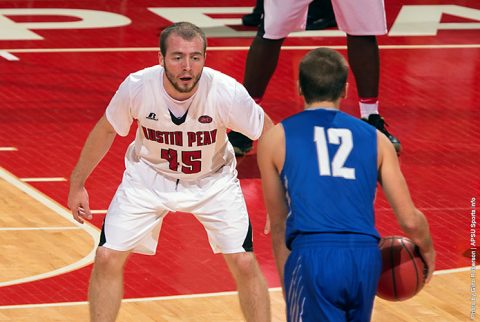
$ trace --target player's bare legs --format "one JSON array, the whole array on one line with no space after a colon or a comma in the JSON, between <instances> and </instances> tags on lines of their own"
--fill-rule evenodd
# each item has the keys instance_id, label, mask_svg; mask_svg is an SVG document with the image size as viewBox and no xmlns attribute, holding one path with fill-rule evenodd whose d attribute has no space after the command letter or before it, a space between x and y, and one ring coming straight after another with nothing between
<instances>
[{"instance_id":1,"label":"player's bare legs","mask_svg":"<svg viewBox=\"0 0 480 322\"><path fill-rule=\"evenodd\" d=\"M104 247L98 247L95 260L94 268L91 275L88 298L89 296L90 314L91 322L112 322L116 319L120 306L123 295L123 275L124 265L130 252L124 252L112 250Z\"/></svg>"},{"instance_id":2,"label":"player's bare legs","mask_svg":"<svg viewBox=\"0 0 480 322\"><path fill-rule=\"evenodd\" d=\"M269 293L265 279L252 252L244 252L246 253L224 254L226 262L236 282L241 308L247 322L266 322L271 321Z\"/></svg>"},{"instance_id":3,"label":"player's bare legs","mask_svg":"<svg viewBox=\"0 0 480 322\"><path fill-rule=\"evenodd\" d=\"M352 70L353 74L355 78L359 97L378 97L379 87L379 68L380 62L378 44L375 36L357 36L347 35L348 61Z\"/></svg>"},{"instance_id":4,"label":"player's bare legs","mask_svg":"<svg viewBox=\"0 0 480 322\"><path fill-rule=\"evenodd\" d=\"M380 61L379 50L376 36L353 36L347 34L348 61L356 81L357 88L360 101L362 118L386 135L392 143L399 154L401 147L399 140L394 136L385 128L385 122L378 112L379 77L380 71Z\"/></svg>"},{"instance_id":5,"label":"player's bare legs","mask_svg":"<svg viewBox=\"0 0 480 322\"><path fill-rule=\"evenodd\" d=\"M268 84L276 68L280 53L282 42L283 44L284 39L272 40L266 39L259 35L257 35L254 39L250 47L247 57L243 84L249 93L251 97L255 99L257 103L261 100L266 90ZM237 156L242 156L249 152L252 148L252 140L245 136L237 132L232 131L227 135L234 148Z\"/></svg>"},{"instance_id":6,"label":"player's bare legs","mask_svg":"<svg viewBox=\"0 0 480 322\"><path fill-rule=\"evenodd\" d=\"M282 43L283 43L284 39L272 40L263 38L262 36L257 35L254 39L249 50L246 62L243 84L251 96L255 99L262 98L269 82L275 70L277 65Z\"/></svg>"}]
</instances>

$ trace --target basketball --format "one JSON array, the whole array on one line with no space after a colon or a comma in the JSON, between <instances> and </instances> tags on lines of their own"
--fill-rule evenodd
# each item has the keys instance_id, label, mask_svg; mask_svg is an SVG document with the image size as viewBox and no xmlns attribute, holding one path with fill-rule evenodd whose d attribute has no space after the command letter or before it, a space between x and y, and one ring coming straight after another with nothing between
<instances>
[{"instance_id":1,"label":"basketball","mask_svg":"<svg viewBox=\"0 0 480 322\"><path fill-rule=\"evenodd\" d=\"M416 245L409 238L398 236L389 236L381 239L379 246L381 250L383 267L378 286L377 294L380 298L391 301L401 301L409 299L418 293L424 286L427 273L427 267L422 258Z\"/></svg>"}]
</instances>

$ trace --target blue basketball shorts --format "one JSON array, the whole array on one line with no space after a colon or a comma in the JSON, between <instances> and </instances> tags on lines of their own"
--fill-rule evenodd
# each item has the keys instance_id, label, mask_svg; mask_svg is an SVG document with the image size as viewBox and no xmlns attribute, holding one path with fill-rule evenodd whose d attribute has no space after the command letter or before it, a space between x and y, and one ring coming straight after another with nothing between
<instances>
[{"instance_id":1,"label":"blue basketball shorts","mask_svg":"<svg viewBox=\"0 0 480 322\"><path fill-rule=\"evenodd\" d=\"M381 254L378 245L378 239L371 236L356 234L311 234L297 236L292 245L292 251L288 258L285 266L284 277L287 307L287 321L292 322L320 322L356 321L361 322L370 321L375 296L382 266Z\"/></svg>"}]
</instances>

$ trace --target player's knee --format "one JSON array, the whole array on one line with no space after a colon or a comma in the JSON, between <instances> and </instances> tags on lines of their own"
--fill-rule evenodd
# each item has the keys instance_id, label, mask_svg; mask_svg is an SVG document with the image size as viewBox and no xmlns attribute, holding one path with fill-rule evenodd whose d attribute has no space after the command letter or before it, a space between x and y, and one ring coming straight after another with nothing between
<instances>
[{"instance_id":1,"label":"player's knee","mask_svg":"<svg viewBox=\"0 0 480 322\"><path fill-rule=\"evenodd\" d=\"M128 252L121 252L113 250L103 247L98 247L96 254L95 261L95 269L98 273L99 271L112 273L117 272L121 272L127 257Z\"/></svg>"},{"instance_id":2,"label":"player's knee","mask_svg":"<svg viewBox=\"0 0 480 322\"><path fill-rule=\"evenodd\" d=\"M239 277L247 278L256 276L259 272L258 265L255 257L252 252L248 252L242 253L232 255L230 261L234 271Z\"/></svg>"}]
</instances>

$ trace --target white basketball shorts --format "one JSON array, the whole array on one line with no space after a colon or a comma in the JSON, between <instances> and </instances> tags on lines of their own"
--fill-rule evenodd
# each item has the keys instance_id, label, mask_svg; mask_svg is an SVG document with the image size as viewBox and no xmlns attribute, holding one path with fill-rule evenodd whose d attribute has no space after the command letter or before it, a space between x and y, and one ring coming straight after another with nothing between
<instances>
[{"instance_id":1,"label":"white basketball shorts","mask_svg":"<svg viewBox=\"0 0 480 322\"><path fill-rule=\"evenodd\" d=\"M332 0L332 4L339 29L350 35L383 35L387 33L385 10L383 0ZM292 32L305 30L308 11L308 7L312 0L265 0L264 5L264 27L265 33L263 37L267 39L280 39L285 38Z\"/></svg>"},{"instance_id":2,"label":"white basketball shorts","mask_svg":"<svg viewBox=\"0 0 480 322\"><path fill-rule=\"evenodd\" d=\"M162 222L167 213L179 211L192 213L203 225L207 233L209 242L214 253L234 253L252 251L252 232L245 202L235 168L235 164L225 166L216 173L193 182L171 179L159 174L143 161L134 162L126 160L126 168L122 181L109 206L102 231L100 246L120 251L129 251L149 255L155 254Z\"/></svg>"}]
</instances>

